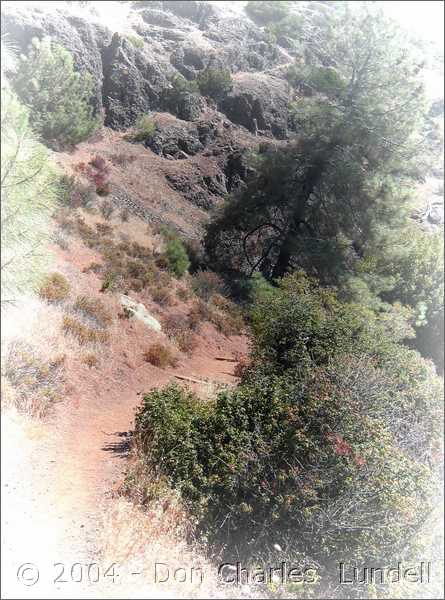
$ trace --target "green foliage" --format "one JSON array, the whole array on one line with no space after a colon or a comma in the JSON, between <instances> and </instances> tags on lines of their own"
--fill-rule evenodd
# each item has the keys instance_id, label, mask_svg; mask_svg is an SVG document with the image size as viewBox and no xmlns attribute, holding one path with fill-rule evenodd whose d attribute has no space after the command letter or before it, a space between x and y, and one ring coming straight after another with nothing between
<instances>
[{"instance_id":1,"label":"green foliage","mask_svg":"<svg viewBox=\"0 0 445 600\"><path fill-rule=\"evenodd\" d=\"M156 130L156 124L149 115L142 115L137 118L134 127L135 132L132 137L133 141L144 142L148 142L153 136Z\"/></svg>"},{"instance_id":2,"label":"green foliage","mask_svg":"<svg viewBox=\"0 0 445 600\"><path fill-rule=\"evenodd\" d=\"M126 35L125 37L134 47L138 49L142 49L144 46L144 42L143 38L137 35Z\"/></svg>"},{"instance_id":3,"label":"green foliage","mask_svg":"<svg viewBox=\"0 0 445 600\"><path fill-rule=\"evenodd\" d=\"M408 218L409 189L427 173L438 146L438 134L428 112L423 90L423 74L417 49L380 10L368 3L338 3L322 12L310 8L304 14L304 59L300 56L293 67L289 77L297 92L297 100L291 105L291 114L299 138L286 147L263 153L254 159L252 166L254 172L245 190L231 198L209 226L205 242L211 261L232 276L247 275L260 271L267 279L275 279L296 268L302 268L329 284L340 284L346 275L356 275L366 243L378 237L383 223L389 229L404 228Z\"/></svg>"},{"instance_id":4,"label":"green foliage","mask_svg":"<svg viewBox=\"0 0 445 600\"><path fill-rule=\"evenodd\" d=\"M253 320L254 362L244 375L242 384L234 390L219 393L214 404L203 405L194 395L170 387L147 394L136 416L135 439L149 469L154 469L177 489L197 518L200 529L216 547L230 553L236 549L245 558L268 550L276 541L289 552L300 553L326 570L326 578L333 576L339 556L353 556L359 561L391 560L410 544L415 544L419 528L431 503L432 476L435 468L433 456L440 437L441 383L430 364L399 344L386 331L385 324L354 305L340 302L333 291L321 289L300 273L284 280L272 299L262 299L255 308Z\"/></svg>"},{"instance_id":5,"label":"green foliage","mask_svg":"<svg viewBox=\"0 0 445 600\"><path fill-rule=\"evenodd\" d=\"M202 95L210 97L217 101L220 100L231 91L233 85L230 71L227 69L223 69L208 67L199 73L197 80L197 84Z\"/></svg>"},{"instance_id":6,"label":"green foliage","mask_svg":"<svg viewBox=\"0 0 445 600\"><path fill-rule=\"evenodd\" d=\"M165 242L165 250L163 256L166 261L168 269L175 274L176 277L180 278L188 271L190 264L186 249L180 238L172 229L164 228L162 232Z\"/></svg>"},{"instance_id":7,"label":"green foliage","mask_svg":"<svg viewBox=\"0 0 445 600\"><path fill-rule=\"evenodd\" d=\"M14 301L20 293L31 290L50 261L49 253L45 249L45 243L49 241L50 227L50 217L56 205L58 194L58 177L50 165L47 151L43 145L39 143L29 125L29 112L18 100L15 94L7 86L2 89L1 111L2 115L1 130L1 193L2 277L2 303Z\"/></svg>"},{"instance_id":8,"label":"green foliage","mask_svg":"<svg viewBox=\"0 0 445 600\"><path fill-rule=\"evenodd\" d=\"M288 15L290 2L277 0L268 1L268 0L262 1L249 1L244 8L247 13L253 20L261 25L264 25L280 21L281 20Z\"/></svg>"},{"instance_id":9,"label":"green foliage","mask_svg":"<svg viewBox=\"0 0 445 600\"><path fill-rule=\"evenodd\" d=\"M63 47L46 38L40 41L34 38L27 57L23 55L13 80L13 86L21 101L29 107L33 127L48 143L75 144L87 138L99 126L99 118L94 116L94 110L91 103L94 92L92 77L89 73L82 74L75 71L71 54Z\"/></svg>"}]
</instances>

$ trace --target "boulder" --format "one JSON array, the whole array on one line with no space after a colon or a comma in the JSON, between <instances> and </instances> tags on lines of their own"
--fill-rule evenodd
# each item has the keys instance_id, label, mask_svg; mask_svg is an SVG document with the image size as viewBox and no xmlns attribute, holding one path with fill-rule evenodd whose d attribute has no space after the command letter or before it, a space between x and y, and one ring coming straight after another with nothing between
<instances>
[{"instance_id":1,"label":"boulder","mask_svg":"<svg viewBox=\"0 0 445 600\"><path fill-rule=\"evenodd\" d=\"M160 323L149 313L144 305L132 299L128 295L121 294L120 297L121 304L131 312L133 316L142 321L147 326L155 331L160 332L162 328Z\"/></svg>"}]
</instances>

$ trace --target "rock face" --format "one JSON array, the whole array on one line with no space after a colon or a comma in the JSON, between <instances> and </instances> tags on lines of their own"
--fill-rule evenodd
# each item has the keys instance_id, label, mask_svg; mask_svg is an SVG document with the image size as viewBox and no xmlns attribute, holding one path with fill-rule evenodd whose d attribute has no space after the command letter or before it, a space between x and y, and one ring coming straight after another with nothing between
<instances>
[{"instance_id":1,"label":"rock face","mask_svg":"<svg viewBox=\"0 0 445 600\"><path fill-rule=\"evenodd\" d=\"M253 132L257 130L270 132L275 138L284 139L287 135L288 106L290 99L287 83L277 77L263 73L259 74L242 73L235 77L233 90L221 103L219 107L232 122L243 126Z\"/></svg>"},{"instance_id":2,"label":"rock face","mask_svg":"<svg viewBox=\"0 0 445 600\"><path fill-rule=\"evenodd\" d=\"M192 156L203 150L203 145L199 139L197 128L192 129L179 126L170 126L157 131L147 144L155 153L168 158L177 158L175 159L187 158L187 155Z\"/></svg>"},{"instance_id":3,"label":"rock face","mask_svg":"<svg viewBox=\"0 0 445 600\"><path fill-rule=\"evenodd\" d=\"M102 56L104 81L103 82L103 101L105 112L105 124L115 129L123 129L132 126L139 115L159 107L161 93L169 86L167 77L168 69L152 56L146 48L140 49L134 47L131 42L115 33L112 38L110 45L103 49Z\"/></svg>"},{"instance_id":4,"label":"rock face","mask_svg":"<svg viewBox=\"0 0 445 600\"><path fill-rule=\"evenodd\" d=\"M115 129L125 129L132 125L140 114L156 110L171 110L171 98L166 92L170 87L169 79L178 73L190 80L196 79L201 71L210 65L230 69L235 75L235 89L220 107L233 122L254 131L256 126L279 137L285 137L287 99L285 82L262 71L288 63L291 56L269 40L267 34L248 19L235 16L225 7L204 2L136 2L125 17L125 29L139 34L142 45L133 43L130 35L119 34L103 26L96 17L86 11L84 17L67 10L13 4L3 10L2 28L20 47L24 53L33 37L48 36L64 46L73 54L76 68L91 73L95 84L95 103L97 110L104 113L105 124ZM196 94L183 92L175 100L174 114L183 120L196 121L205 108L205 101Z\"/></svg>"}]
</instances>

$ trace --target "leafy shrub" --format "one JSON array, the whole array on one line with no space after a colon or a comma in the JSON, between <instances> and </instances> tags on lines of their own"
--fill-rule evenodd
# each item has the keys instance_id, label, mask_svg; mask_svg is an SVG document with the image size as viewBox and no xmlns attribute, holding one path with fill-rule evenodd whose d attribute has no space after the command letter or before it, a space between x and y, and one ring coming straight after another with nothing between
<instances>
[{"instance_id":1,"label":"leafy shrub","mask_svg":"<svg viewBox=\"0 0 445 600\"><path fill-rule=\"evenodd\" d=\"M208 67L199 73L197 80L198 87L202 95L207 96L216 100L220 100L231 91L233 85L230 70Z\"/></svg>"},{"instance_id":2,"label":"leafy shrub","mask_svg":"<svg viewBox=\"0 0 445 600\"><path fill-rule=\"evenodd\" d=\"M125 37L134 47L138 49L142 49L144 46L144 41L142 37L135 35L126 35Z\"/></svg>"},{"instance_id":3,"label":"leafy shrub","mask_svg":"<svg viewBox=\"0 0 445 600\"><path fill-rule=\"evenodd\" d=\"M62 327L63 333L72 335L82 345L90 343L104 343L108 340L109 336L107 332L102 330L94 329L85 325L83 322L69 315L65 315L63 319Z\"/></svg>"},{"instance_id":4,"label":"leafy shrub","mask_svg":"<svg viewBox=\"0 0 445 600\"><path fill-rule=\"evenodd\" d=\"M168 239L166 243L165 256L169 270L174 273L176 277L180 278L187 272L190 264L186 250L180 239L176 237L177 238Z\"/></svg>"},{"instance_id":5,"label":"leafy shrub","mask_svg":"<svg viewBox=\"0 0 445 600\"><path fill-rule=\"evenodd\" d=\"M105 328L111 323L112 319L110 313L102 301L96 298L89 298L86 296L78 296L75 301L73 307L75 311L93 321L94 324L100 327Z\"/></svg>"},{"instance_id":6,"label":"leafy shrub","mask_svg":"<svg viewBox=\"0 0 445 600\"><path fill-rule=\"evenodd\" d=\"M135 440L149 470L153 468L178 491L198 520L198 528L219 550L224 549L229 557L235 549L245 557L267 551L275 540L291 551L306 556L329 576L339 555L352 555L362 562L397 556L410 543L414 544L427 507L431 506L436 467L434 452L440 436L441 382L430 364L388 337L380 321L355 306L340 302L332 290L319 289L314 281L299 274L284 279L272 301L263 299L253 312L253 363L243 369L243 382L236 389L219 392L215 404L202 405L196 396L172 386L146 394L136 416Z\"/></svg>"},{"instance_id":7,"label":"leafy shrub","mask_svg":"<svg viewBox=\"0 0 445 600\"><path fill-rule=\"evenodd\" d=\"M190 95L195 96L199 93L199 89L197 85L196 81L189 81L179 74L176 74L170 79L171 87L164 90L162 96L163 105L171 112L176 115L184 119L184 106L190 106Z\"/></svg>"},{"instance_id":8,"label":"leafy shrub","mask_svg":"<svg viewBox=\"0 0 445 600\"><path fill-rule=\"evenodd\" d=\"M52 273L47 275L39 288L38 293L41 298L46 300L49 302L62 302L68 298L70 291L70 285L66 277L59 273Z\"/></svg>"},{"instance_id":9,"label":"leafy shrub","mask_svg":"<svg viewBox=\"0 0 445 600\"><path fill-rule=\"evenodd\" d=\"M30 107L34 128L49 142L57 141L62 144L75 144L87 138L99 126L99 119L95 117L91 102L94 95L92 75L75 72L71 54L62 46L52 42L47 37L42 40L33 39L27 58L23 56L13 80L13 85L22 102Z\"/></svg>"},{"instance_id":10,"label":"leafy shrub","mask_svg":"<svg viewBox=\"0 0 445 600\"><path fill-rule=\"evenodd\" d=\"M7 395L7 403L13 405L21 413L34 417L41 417L45 416L53 404L62 399L64 386L64 356L59 356L48 362L43 360L36 349L22 342L10 343L2 363L2 373L6 380L11 386L10 394Z\"/></svg>"},{"instance_id":11,"label":"leafy shrub","mask_svg":"<svg viewBox=\"0 0 445 600\"><path fill-rule=\"evenodd\" d=\"M213 294L223 294L225 290L224 282L219 275L211 271L199 271L194 274L191 280L191 288L196 295L205 301L209 301Z\"/></svg>"},{"instance_id":12,"label":"leafy shrub","mask_svg":"<svg viewBox=\"0 0 445 600\"><path fill-rule=\"evenodd\" d=\"M159 343L152 344L144 353L143 357L145 361L151 363L151 364L160 368L164 368L170 366L174 366L177 364L177 360L174 354L165 346Z\"/></svg>"},{"instance_id":13,"label":"leafy shrub","mask_svg":"<svg viewBox=\"0 0 445 600\"><path fill-rule=\"evenodd\" d=\"M279 21L288 15L290 3L286 1L274 0L264 0L260 1L248 1L245 7L245 10L250 17L256 22L263 25Z\"/></svg>"},{"instance_id":14,"label":"leafy shrub","mask_svg":"<svg viewBox=\"0 0 445 600\"><path fill-rule=\"evenodd\" d=\"M132 135L132 140L140 142L148 142L153 136L156 130L156 125L154 121L147 115L142 115L137 118L134 127L134 132Z\"/></svg>"}]
</instances>

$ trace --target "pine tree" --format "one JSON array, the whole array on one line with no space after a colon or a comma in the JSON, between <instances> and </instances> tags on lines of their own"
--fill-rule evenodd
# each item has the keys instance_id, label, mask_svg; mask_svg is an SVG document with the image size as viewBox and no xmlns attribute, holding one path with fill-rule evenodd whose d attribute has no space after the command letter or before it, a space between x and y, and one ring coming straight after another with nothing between
<instances>
[{"instance_id":1,"label":"pine tree","mask_svg":"<svg viewBox=\"0 0 445 600\"><path fill-rule=\"evenodd\" d=\"M30 120L32 126L48 143L75 144L87 138L99 126L99 118L95 116L91 102L93 95L93 82L90 73L82 74L75 71L72 56L64 47L52 42L47 37L42 40L33 39L28 56L22 56L16 73L13 79L13 85L21 101L30 108Z\"/></svg>"}]
</instances>

